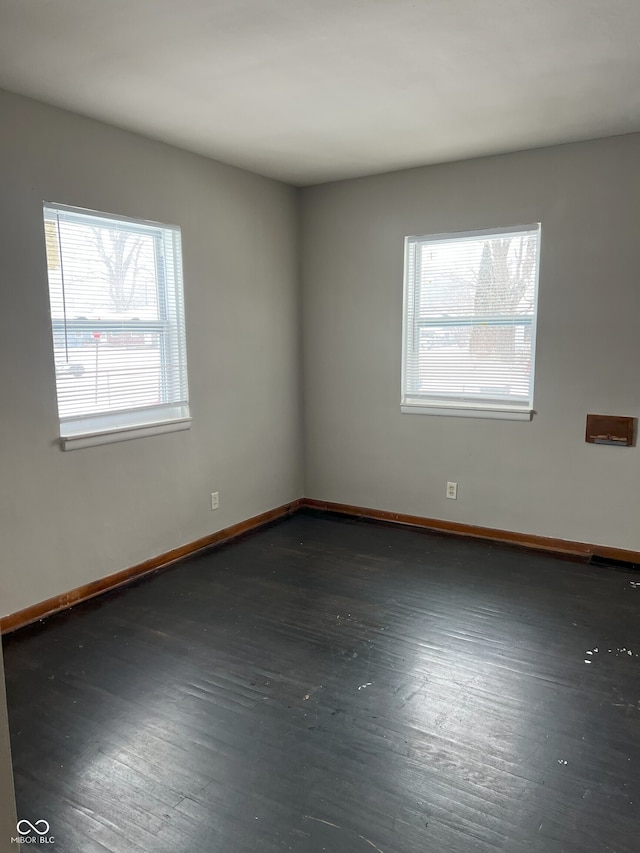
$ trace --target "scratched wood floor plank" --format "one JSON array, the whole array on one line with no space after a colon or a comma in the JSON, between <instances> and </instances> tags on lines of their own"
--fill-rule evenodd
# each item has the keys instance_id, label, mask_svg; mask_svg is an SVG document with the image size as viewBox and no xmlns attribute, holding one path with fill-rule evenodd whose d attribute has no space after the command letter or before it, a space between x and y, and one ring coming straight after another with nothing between
<instances>
[{"instance_id":1,"label":"scratched wood floor plank","mask_svg":"<svg viewBox=\"0 0 640 853\"><path fill-rule=\"evenodd\" d=\"M49 821L60 853L161 853L195 849L213 853L275 853L279 851L353 853L637 853L640 828L640 589L636 572L580 564L502 546L306 512L5 638L5 660L19 816Z\"/></svg>"}]
</instances>

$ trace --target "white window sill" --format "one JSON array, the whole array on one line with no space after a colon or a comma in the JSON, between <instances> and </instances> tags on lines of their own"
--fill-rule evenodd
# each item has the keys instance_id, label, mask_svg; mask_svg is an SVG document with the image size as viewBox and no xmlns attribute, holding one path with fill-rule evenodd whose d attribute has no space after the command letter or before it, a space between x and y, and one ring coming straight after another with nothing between
<instances>
[{"instance_id":1,"label":"white window sill","mask_svg":"<svg viewBox=\"0 0 640 853\"><path fill-rule=\"evenodd\" d=\"M118 427L90 432L77 432L61 435L61 448L66 451L113 443L144 437L185 430L189 429L191 425L191 417L183 418L159 422Z\"/></svg>"},{"instance_id":2,"label":"white window sill","mask_svg":"<svg viewBox=\"0 0 640 853\"><path fill-rule=\"evenodd\" d=\"M401 403L401 410L402 414L412 414L459 417L493 419L506 420L531 421L533 414L533 410L527 407L521 407L474 404L466 405L462 403L458 404L438 404L426 402L422 403Z\"/></svg>"}]
</instances>

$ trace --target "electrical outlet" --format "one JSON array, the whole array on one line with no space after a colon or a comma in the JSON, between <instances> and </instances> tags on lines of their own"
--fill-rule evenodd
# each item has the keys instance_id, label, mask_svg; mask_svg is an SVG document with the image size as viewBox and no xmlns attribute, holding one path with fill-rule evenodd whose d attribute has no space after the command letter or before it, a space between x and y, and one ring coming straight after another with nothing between
<instances>
[{"instance_id":1,"label":"electrical outlet","mask_svg":"<svg viewBox=\"0 0 640 853\"><path fill-rule=\"evenodd\" d=\"M457 482L447 482L446 495L447 499L457 500Z\"/></svg>"},{"instance_id":2,"label":"electrical outlet","mask_svg":"<svg viewBox=\"0 0 640 853\"><path fill-rule=\"evenodd\" d=\"M219 507L219 492L212 492L211 495L211 510L213 511L218 509Z\"/></svg>"}]
</instances>

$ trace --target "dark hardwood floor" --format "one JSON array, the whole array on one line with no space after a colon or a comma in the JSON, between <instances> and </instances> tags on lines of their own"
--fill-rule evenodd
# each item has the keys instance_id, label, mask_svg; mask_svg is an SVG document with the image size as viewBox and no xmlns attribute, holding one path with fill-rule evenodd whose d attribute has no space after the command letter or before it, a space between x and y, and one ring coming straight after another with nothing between
<instances>
[{"instance_id":1,"label":"dark hardwood floor","mask_svg":"<svg viewBox=\"0 0 640 853\"><path fill-rule=\"evenodd\" d=\"M490 853L636 853L640 848L640 589L638 573L565 561L512 548L306 512L5 638L5 660L19 816L49 821L58 853L199 851L205 853L321 853Z\"/></svg>"}]
</instances>

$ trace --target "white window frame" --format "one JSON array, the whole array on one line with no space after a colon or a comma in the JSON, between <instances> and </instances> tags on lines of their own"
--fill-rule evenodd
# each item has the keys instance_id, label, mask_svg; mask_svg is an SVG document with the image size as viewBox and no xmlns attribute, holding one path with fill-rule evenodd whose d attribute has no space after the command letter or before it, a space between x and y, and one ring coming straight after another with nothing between
<instances>
[{"instance_id":1,"label":"white window frame","mask_svg":"<svg viewBox=\"0 0 640 853\"><path fill-rule=\"evenodd\" d=\"M510 226L460 232L451 232L420 236L406 236L405 241L403 298L402 365L402 380L401 413L406 414L415 414L530 421L534 413L533 400L535 381L535 366L536 330L538 314L538 293L541 239L542 231L540 222L528 225ZM408 390L409 363L408 340L414 339L417 326L414 319L415 277L410 274L416 262L411 253L416 245L422 246L432 242L456 242L492 237L522 234L537 230L538 236L535 264L534 305L532 317L525 320L531 326L530 399L528 405L521 405L474 398L465 400L462 396L438 399L435 395L424 395ZM505 319L495 316L479 319L469 318L453 318L449 321L444 320L421 321L420 325L474 325L483 322L504 324ZM517 322L522 324L522 317Z\"/></svg>"},{"instance_id":2,"label":"white window frame","mask_svg":"<svg viewBox=\"0 0 640 853\"><path fill-rule=\"evenodd\" d=\"M191 425L186 354L186 336L182 271L181 230L178 226L117 215L50 202L43 202L43 222L51 221L51 214L60 214L68 219L77 216L79 221L93 218L98 223L125 223L132 229L153 237L160 252L171 251L174 255L175 276L168 276L164 266L161 274L156 270L158 288L161 304L170 304L175 319L171 321L167 317L157 320L107 320L51 319L52 339L55 348L55 335L61 331L65 336L69 333L111 332L140 334L162 332L172 321L175 326L172 337L176 340L179 382L186 390L186 399L177 401L167 397L167 401L156 405L69 417L59 417L60 441L62 450L71 450L189 429ZM163 386L167 383L167 361L163 360L160 367L164 377ZM56 380L56 399L58 389Z\"/></svg>"}]
</instances>

